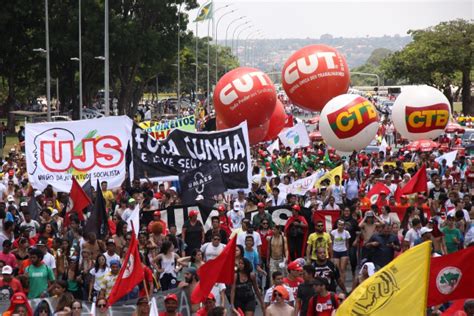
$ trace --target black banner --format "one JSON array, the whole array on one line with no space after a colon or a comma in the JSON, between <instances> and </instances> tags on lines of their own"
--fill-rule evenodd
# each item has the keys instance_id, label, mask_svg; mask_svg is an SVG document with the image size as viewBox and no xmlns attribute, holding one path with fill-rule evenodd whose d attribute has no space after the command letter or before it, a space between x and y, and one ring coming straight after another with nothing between
<instances>
[{"instance_id":1,"label":"black banner","mask_svg":"<svg viewBox=\"0 0 474 316\"><path fill-rule=\"evenodd\" d=\"M179 174L179 179L181 187L181 199L184 204L189 204L194 203L198 195L202 195L204 198L208 198L226 191L226 187L223 179L221 170L217 161L212 161L209 163L205 163L199 167Z\"/></svg>"},{"instance_id":2,"label":"black banner","mask_svg":"<svg viewBox=\"0 0 474 316\"><path fill-rule=\"evenodd\" d=\"M161 212L161 219L167 223L167 226L177 226L177 234L181 234L183 224L188 219L188 215L191 210L195 210L199 211L198 219L203 223L205 231L211 228L211 217L219 215L217 210L215 208L197 204L190 206L171 206L165 209L160 210ZM275 224L283 226L286 224L288 218L292 215L291 206L286 206L266 207L266 211L272 215L272 219ZM314 226L312 222L312 216L311 209L307 208L301 208L300 214L304 216L308 223L310 233L314 231ZM141 213L141 217L140 222L141 226L146 227L153 218L153 211L146 211ZM247 219L252 219L255 214L257 214L256 208L254 211L248 212L245 214Z\"/></svg>"},{"instance_id":3,"label":"black banner","mask_svg":"<svg viewBox=\"0 0 474 316\"><path fill-rule=\"evenodd\" d=\"M237 127L223 131L204 133L187 132L177 129L173 130L165 140L155 141L145 130L134 124L132 131L134 178L160 178L164 180L176 180L179 174L188 170L197 168L206 162L217 161L221 169L226 187L230 189L248 188L251 174L251 161L247 128L245 122Z\"/></svg>"}]
</instances>

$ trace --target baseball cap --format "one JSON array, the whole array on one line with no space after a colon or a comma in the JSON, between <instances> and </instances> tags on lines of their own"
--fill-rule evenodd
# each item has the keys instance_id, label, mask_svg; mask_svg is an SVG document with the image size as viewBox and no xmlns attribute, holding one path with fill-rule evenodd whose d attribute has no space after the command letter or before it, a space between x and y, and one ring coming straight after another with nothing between
<instances>
[{"instance_id":1,"label":"baseball cap","mask_svg":"<svg viewBox=\"0 0 474 316\"><path fill-rule=\"evenodd\" d=\"M177 191L176 187L173 186L168 189L171 191L177 192Z\"/></svg>"},{"instance_id":2,"label":"baseball cap","mask_svg":"<svg viewBox=\"0 0 474 316\"><path fill-rule=\"evenodd\" d=\"M57 209L53 209L52 214L51 212L51 216L54 216L59 214L59 211Z\"/></svg>"},{"instance_id":3,"label":"baseball cap","mask_svg":"<svg viewBox=\"0 0 474 316\"><path fill-rule=\"evenodd\" d=\"M27 207L28 205L28 203L26 202L21 202L20 205L20 207Z\"/></svg>"},{"instance_id":4,"label":"baseball cap","mask_svg":"<svg viewBox=\"0 0 474 316\"><path fill-rule=\"evenodd\" d=\"M195 210L191 210L189 213L189 217L196 216L199 214L199 211Z\"/></svg>"},{"instance_id":5,"label":"baseball cap","mask_svg":"<svg viewBox=\"0 0 474 316\"><path fill-rule=\"evenodd\" d=\"M157 212L156 210L153 214L153 216L161 216L161 212L157 210Z\"/></svg>"},{"instance_id":6,"label":"baseball cap","mask_svg":"<svg viewBox=\"0 0 474 316\"><path fill-rule=\"evenodd\" d=\"M367 211L366 214L366 216L371 217L375 216L374 212L372 211Z\"/></svg>"},{"instance_id":7,"label":"baseball cap","mask_svg":"<svg viewBox=\"0 0 474 316\"><path fill-rule=\"evenodd\" d=\"M208 300L211 300L216 301L216 299L213 293L209 293L209 295L207 297Z\"/></svg>"},{"instance_id":8,"label":"baseball cap","mask_svg":"<svg viewBox=\"0 0 474 316\"><path fill-rule=\"evenodd\" d=\"M289 296L289 292L288 291L284 286L280 285L276 286L275 286L273 291L276 292L280 293L282 297L284 300L288 300Z\"/></svg>"},{"instance_id":9,"label":"baseball cap","mask_svg":"<svg viewBox=\"0 0 474 316\"><path fill-rule=\"evenodd\" d=\"M195 200L198 201L204 200L203 194L202 196L201 194L197 196Z\"/></svg>"},{"instance_id":10,"label":"baseball cap","mask_svg":"<svg viewBox=\"0 0 474 316\"><path fill-rule=\"evenodd\" d=\"M165 297L164 301L166 302L168 300L175 300L173 301L178 302L178 299L176 294L169 294Z\"/></svg>"},{"instance_id":11,"label":"baseball cap","mask_svg":"<svg viewBox=\"0 0 474 316\"><path fill-rule=\"evenodd\" d=\"M422 227L420 231L420 235L424 235L426 233L432 232L433 229L431 229L427 227Z\"/></svg>"},{"instance_id":12,"label":"baseball cap","mask_svg":"<svg viewBox=\"0 0 474 316\"><path fill-rule=\"evenodd\" d=\"M221 205L218 207L218 211L221 212L225 211L225 206Z\"/></svg>"},{"instance_id":13,"label":"baseball cap","mask_svg":"<svg viewBox=\"0 0 474 316\"><path fill-rule=\"evenodd\" d=\"M11 304L26 304L28 301L25 295L21 292L14 294L11 300Z\"/></svg>"},{"instance_id":14,"label":"baseball cap","mask_svg":"<svg viewBox=\"0 0 474 316\"><path fill-rule=\"evenodd\" d=\"M302 209L301 208L299 205L296 204L292 206L292 210L294 210L298 212Z\"/></svg>"},{"instance_id":15,"label":"baseball cap","mask_svg":"<svg viewBox=\"0 0 474 316\"><path fill-rule=\"evenodd\" d=\"M130 198L128 201L128 203L133 203L137 201L133 198Z\"/></svg>"},{"instance_id":16,"label":"baseball cap","mask_svg":"<svg viewBox=\"0 0 474 316\"><path fill-rule=\"evenodd\" d=\"M300 266L298 262L294 261L290 263L289 263L287 268L289 272L290 271L292 270L295 271L302 271L302 267Z\"/></svg>"},{"instance_id":17,"label":"baseball cap","mask_svg":"<svg viewBox=\"0 0 474 316\"><path fill-rule=\"evenodd\" d=\"M145 296L141 296L143 297L139 297L137 301L137 305L144 303L148 304L149 302L147 297Z\"/></svg>"},{"instance_id":18,"label":"baseball cap","mask_svg":"<svg viewBox=\"0 0 474 316\"><path fill-rule=\"evenodd\" d=\"M115 265L121 266L120 265L120 261L116 259L112 259L110 262L110 266Z\"/></svg>"},{"instance_id":19,"label":"baseball cap","mask_svg":"<svg viewBox=\"0 0 474 316\"><path fill-rule=\"evenodd\" d=\"M13 196L12 195L8 195L7 200L9 202L14 202L15 201Z\"/></svg>"},{"instance_id":20,"label":"baseball cap","mask_svg":"<svg viewBox=\"0 0 474 316\"><path fill-rule=\"evenodd\" d=\"M7 274L9 275L13 273L13 270L11 266L7 265L5 265L2 269L2 274Z\"/></svg>"},{"instance_id":21,"label":"baseball cap","mask_svg":"<svg viewBox=\"0 0 474 316\"><path fill-rule=\"evenodd\" d=\"M115 243L114 239L108 239L106 243L107 244L115 244Z\"/></svg>"},{"instance_id":22,"label":"baseball cap","mask_svg":"<svg viewBox=\"0 0 474 316\"><path fill-rule=\"evenodd\" d=\"M45 242L43 240L39 240L36 245L37 246L46 246Z\"/></svg>"},{"instance_id":23,"label":"baseball cap","mask_svg":"<svg viewBox=\"0 0 474 316\"><path fill-rule=\"evenodd\" d=\"M261 202L260 201L257 205L258 208L264 208L265 206L265 204Z\"/></svg>"},{"instance_id":24,"label":"baseball cap","mask_svg":"<svg viewBox=\"0 0 474 316\"><path fill-rule=\"evenodd\" d=\"M196 268L192 267L187 267L182 271L185 273L189 273L195 275L197 272Z\"/></svg>"},{"instance_id":25,"label":"baseball cap","mask_svg":"<svg viewBox=\"0 0 474 316\"><path fill-rule=\"evenodd\" d=\"M37 190L35 191L34 192L34 197L37 197L42 195L43 193L41 191Z\"/></svg>"}]
</instances>

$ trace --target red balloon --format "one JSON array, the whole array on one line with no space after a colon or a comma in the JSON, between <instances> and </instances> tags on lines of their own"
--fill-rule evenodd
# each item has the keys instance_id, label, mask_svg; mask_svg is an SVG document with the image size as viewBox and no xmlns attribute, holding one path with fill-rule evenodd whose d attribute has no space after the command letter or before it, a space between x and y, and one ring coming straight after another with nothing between
<instances>
[{"instance_id":1,"label":"red balloon","mask_svg":"<svg viewBox=\"0 0 474 316\"><path fill-rule=\"evenodd\" d=\"M246 67L239 67L225 74L219 81L216 86L213 100L217 117L220 116L224 123L230 126L235 126L246 120L249 127L258 127L262 123L269 120L274 110L276 99L276 91L273 83L267 75L258 69Z\"/></svg>"},{"instance_id":2,"label":"red balloon","mask_svg":"<svg viewBox=\"0 0 474 316\"><path fill-rule=\"evenodd\" d=\"M216 130L222 130L230 128L229 126L224 123L220 117L216 116Z\"/></svg>"},{"instance_id":3,"label":"red balloon","mask_svg":"<svg viewBox=\"0 0 474 316\"><path fill-rule=\"evenodd\" d=\"M264 140L264 139L267 134L269 126L269 121L267 121L254 128L248 127L249 141L251 145L254 145ZM234 126L229 126L224 123L221 117L217 116L216 119L216 127L217 131L227 129L232 127Z\"/></svg>"},{"instance_id":4,"label":"red balloon","mask_svg":"<svg viewBox=\"0 0 474 316\"><path fill-rule=\"evenodd\" d=\"M249 137L249 141L251 145L254 145L259 143L260 142L264 141L266 134L267 136L269 125L269 121L267 120L260 125L256 127L248 127Z\"/></svg>"},{"instance_id":5,"label":"red balloon","mask_svg":"<svg viewBox=\"0 0 474 316\"><path fill-rule=\"evenodd\" d=\"M327 102L338 95L346 93L349 87L350 80L349 69L344 57L334 48L324 45L311 45L303 48L294 53L286 62L282 71L282 83L287 95L292 102L301 108L312 111L321 111Z\"/></svg>"},{"instance_id":6,"label":"red balloon","mask_svg":"<svg viewBox=\"0 0 474 316\"><path fill-rule=\"evenodd\" d=\"M267 134L264 139L266 141L272 140L276 139L281 131L284 127L286 123L287 117L284 107L280 100L277 99L275 108L270 120L269 126Z\"/></svg>"}]
</instances>

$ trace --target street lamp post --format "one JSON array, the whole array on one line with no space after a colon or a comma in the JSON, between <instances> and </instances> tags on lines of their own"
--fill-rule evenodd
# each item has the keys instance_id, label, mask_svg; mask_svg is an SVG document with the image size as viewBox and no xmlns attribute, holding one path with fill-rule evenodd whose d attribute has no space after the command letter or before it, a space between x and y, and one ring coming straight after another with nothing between
<instances>
[{"instance_id":1,"label":"street lamp post","mask_svg":"<svg viewBox=\"0 0 474 316\"><path fill-rule=\"evenodd\" d=\"M218 48L217 43L218 31L218 27L221 20L226 16L236 11L234 9L223 14L217 21L215 31L215 50L216 48L215 57L215 77L216 83L217 85L218 75Z\"/></svg>"},{"instance_id":2,"label":"street lamp post","mask_svg":"<svg viewBox=\"0 0 474 316\"><path fill-rule=\"evenodd\" d=\"M79 119L82 119L82 106L83 102L82 87L82 71L81 62L81 58L74 57L69 59L72 61L77 61L79 64Z\"/></svg>"},{"instance_id":3,"label":"street lamp post","mask_svg":"<svg viewBox=\"0 0 474 316\"><path fill-rule=\"evenodd\" d=\"M247 65L248 63L247 53L248 47L248 42L250 37L252 36L260 33L260 30L256 30L254 31L249 33L246 38L245 41L244 52L244 56L245 64L243 65Z\"/></svg>"},{"instance_id":4,"label":"street lamp post","mask_svg":"<svg viewBox=\"0 0 474 316\"><path fill-rule=\"evenodd\" d=\"M239 45L238 47L239 43L239 39L241 34L245 31L253 27L253 25L248 25L250 26L246 27L239 32L236 38L236 54L235 54L237 58L238 61L239 59L239 50L238 52Z\"/></svg>"},{"instance_id":5,"label":"street lamp post","mask_svg":"<svg viewBox=\"0 0 474 316\"><path fill-rule=\"evenodd\" d=\"M377 87L381 86L380 85L380 79L379 75L372 73L356 72L351 72L351 74L366 76L370 76L378 78L377 79Z\"/></svg>"},{"instance_id":6,"label":"street lamp post","mask_svg":"<svg viewBox=\"0 0 474 316\"><path fill-rule=\"evenodd\" d=\"M105 23L104 32L104 86L105 90L104 92L105 112L105 116L110 116L109 89L109 34L109 0L105 0L104 25Z\"/></svg>"},{"instance_id":7,"label":"street lamp post","mask_svg":"<svg viewBox=\"0 0 474 316\"><path fill-rule=\"evenodd\" d=\"M79 119L82 119L83 95L82 92L82 27L81 14L82 16L81 9L81 0L79 0L79 19L78 17L79 23Z\"/></svg>"},{"instance_id":8,"label":"street lamp post","mask_svg":"<svg viewBox=\"0 0 474 316\"><path fill-rule=\"evenodd\" d=\"M49 23L48 4L48 0L45 0L44 5L45 3L45 32L46 58L46 73L47 105L47 121L50 122L51 120L51 96L50 91L51 87L50 78L50 58L49 37Z\"/></svg>"},{"instance_id":9,"label":"street lamp post","mask_svg":"<svg viewBox=\"0 0 474 316\"><path fill-rule=\"evenodd\" d=\"M234 30L232 37L232 46L231 50L234 55L234 41L235 35L238 29L243 26L244 26L251 22L250 21L246 21L246 22L240 24L236 26L236 28Z\"/></svg>"},{"instance_id":10,"label":"street lamp post","mask_svg":"<svg viewBox=\"0 0 474 316\"><path fill-rule=\"evenodd\" d=\"M228 33L230 26L234 24L236 22L241 20L246 16L240 16L240 17L235 19L230 22L226 29L225 42L224 46L228 47L227 46L227 43Z\"/></svg>"},{"instance_id":11,"label":"street lamp post","mask_svg":"<svg viewBox=\"0 0 474 316\"><path fill-rule=\"evenodd\" d=\"M177 63L177 70L178 74L177 85L177 100L178 112L178 116L181 109L181 94L180 69L180 18L181 8L182 4L180 4L178 8L178 29L177 33L178 35L177 42L178 46Z\"/></svg>"}]
</instances>

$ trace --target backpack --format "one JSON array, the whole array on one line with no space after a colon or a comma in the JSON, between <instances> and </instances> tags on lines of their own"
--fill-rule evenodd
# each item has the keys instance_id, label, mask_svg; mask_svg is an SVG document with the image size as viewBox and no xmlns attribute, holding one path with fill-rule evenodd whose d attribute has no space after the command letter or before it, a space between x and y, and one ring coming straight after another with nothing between
<instances>
[{"instance_id":1,"label":"backpack","mask_svg":"<svg viewBox=\"0 0 474 316\"><path fill-rule=\"evenodd\" d=\"M330 293L330 297L331 303L333 307L334 311L335 310L339 307L339 305L336 300L335 293L333 292L328 292ZM314 315L318 315L318 311L316 310L317 306L317 299L318 295L316 294L312 297L313 301Z\"/></svg>"}]
</instances>

